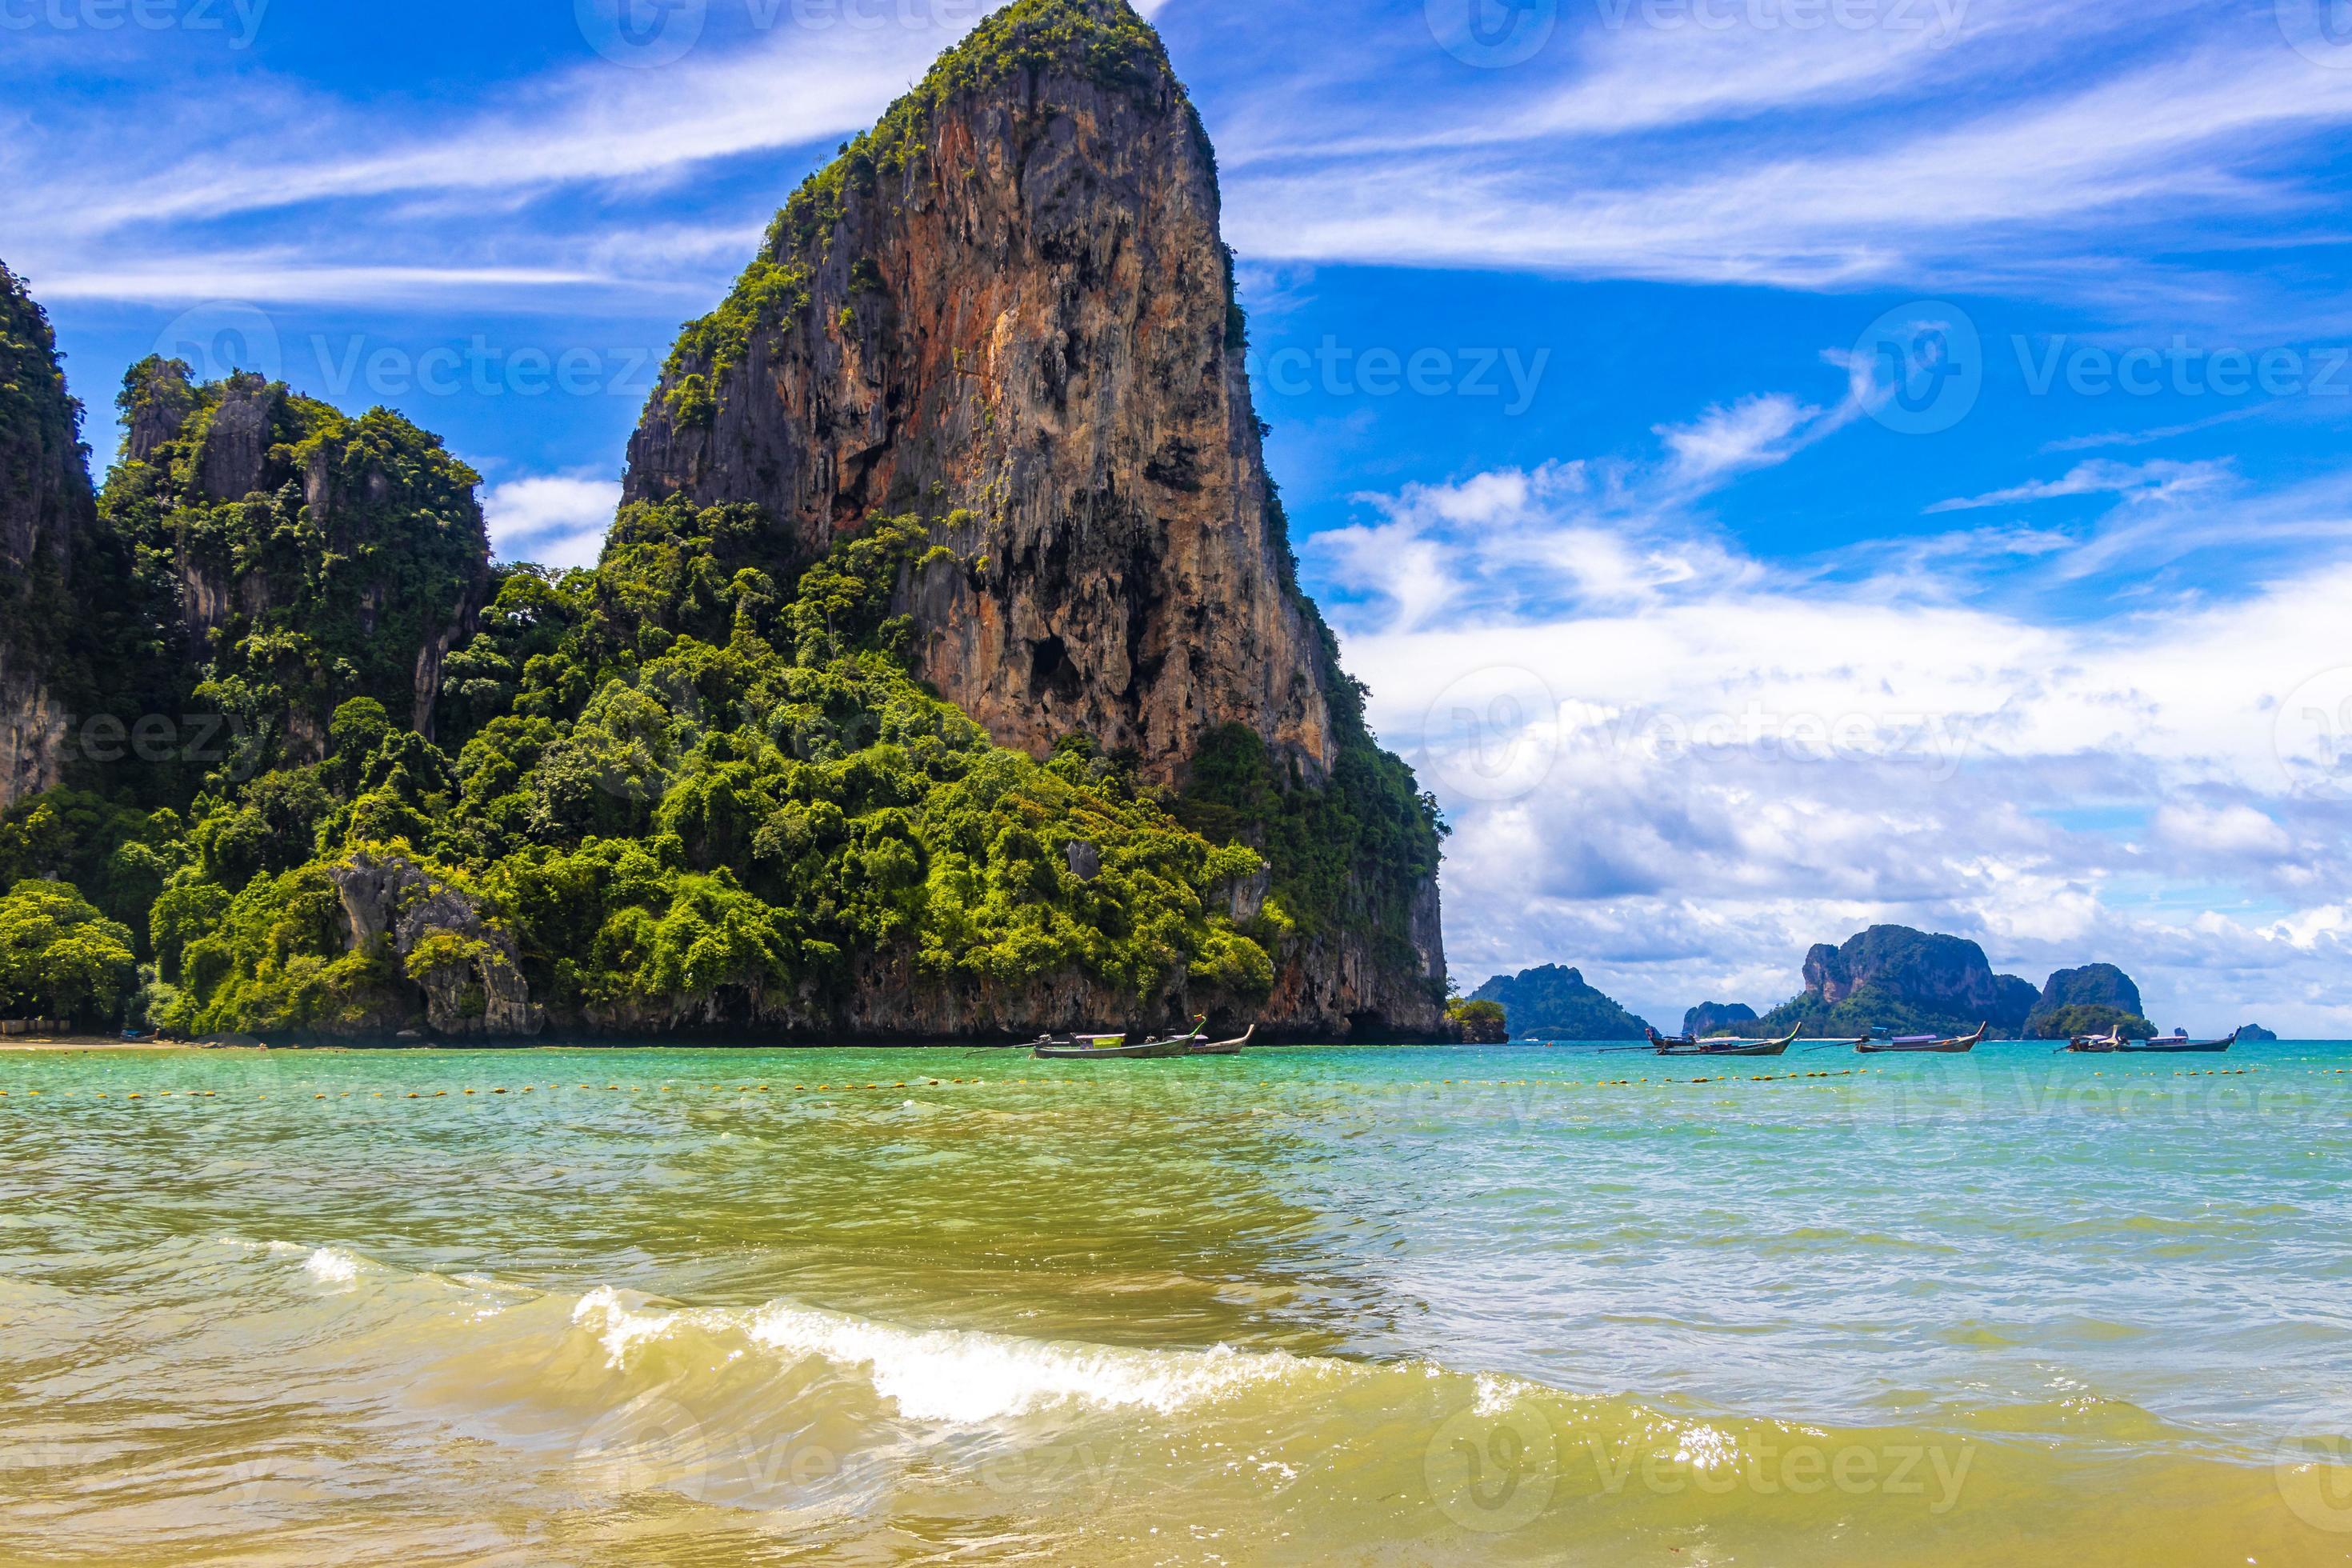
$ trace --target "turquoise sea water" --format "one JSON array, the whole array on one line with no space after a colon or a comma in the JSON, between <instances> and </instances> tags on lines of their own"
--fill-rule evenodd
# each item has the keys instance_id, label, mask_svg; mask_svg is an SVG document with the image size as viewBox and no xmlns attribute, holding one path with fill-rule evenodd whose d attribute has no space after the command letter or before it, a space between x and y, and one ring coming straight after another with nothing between
<instances>
[{"instance_id":1,"label":"turquoise sea water","mask_svg":"<svg viewBox=\"0 0 2352 1568\"><path fill-rule=\"evenodd\" d=\"M1237 1060L1071 1065L990 1051L6 1054L0 1060L0 1554L8 1561L853 1562L2332 1563L2352 1561L2351 1046L2262 1046L2217 1058L2077 1058L2010 1044L1956 1058L1675 1062L1586 1048L1266 1050Z\"/></svg>"}]
</instances>

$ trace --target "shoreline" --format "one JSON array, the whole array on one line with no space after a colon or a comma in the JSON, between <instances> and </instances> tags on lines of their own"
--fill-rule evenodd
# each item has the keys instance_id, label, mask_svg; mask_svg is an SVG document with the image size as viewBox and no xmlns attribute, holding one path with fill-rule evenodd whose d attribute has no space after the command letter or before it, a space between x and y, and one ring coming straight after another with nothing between
<instances>
[{"instance_id":1,"label":"shoreline","mask_svg":"<svg viewBox=\"0 0 2352 1568\"><path fill-rule=\"evenodd\" d=\"M0 1042L0 1057L16 1054L201 1052L210 1054L363 1055L367 1056L482 1054L517 1056L541 1052L635 1052L658 1050L771 1051L865 1050L899 1052L982 1051L1025 1057L1031 1046L951 1042L900 1042L849 1041L831 1043L781 1041L765 1044L685 1040L608 1042L595 1041L518 1045L403 1043L398 1045L213 1043L195 1041L128 1041L108 1037L17 1037ZM1253 1051L1318 1049L1401 1049L1458 1047L1460 1042L1332 1041L1292 1041L1254 1045Z\"/></svg>"}]
</instances>

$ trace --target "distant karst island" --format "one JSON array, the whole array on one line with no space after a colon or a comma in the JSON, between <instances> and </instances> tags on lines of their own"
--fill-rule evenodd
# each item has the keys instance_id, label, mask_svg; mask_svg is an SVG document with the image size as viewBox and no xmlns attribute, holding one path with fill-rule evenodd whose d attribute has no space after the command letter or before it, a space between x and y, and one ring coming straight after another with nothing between
<instances>
[{"instance_id":1,"label":"distant karst island","mask_svg":"<svg viewBox=\"0 0 2352 1568\"><path fill-rule=\"evenodd\" d=\"M1803 963L1803 991L1762 1015L1746 1004L1708 1001L1693 1007L1684 1016L1684 1032L1700 1038L1733 1036L1857 1037L1875 1032L1961 1036L1985 1026L1995 1039L2063 1039L2119 1030L2128 1038L2156 1037L2136 983L2114 963L2097 963L2055 972L2039 988L2021 977L1996 973L1979 944L1962 938L1884 924L1859 933L1840 945L1817 944ZM1607 1041L1644 1039L1650 1026L1586 983L1580 970L1549 964L1512 976L1497 975L1473 994L1473 999L1503 1006L1511 1038ZM2276 1038L2252 1029L2243 1039Z\"/></svg>"}]
</instances>

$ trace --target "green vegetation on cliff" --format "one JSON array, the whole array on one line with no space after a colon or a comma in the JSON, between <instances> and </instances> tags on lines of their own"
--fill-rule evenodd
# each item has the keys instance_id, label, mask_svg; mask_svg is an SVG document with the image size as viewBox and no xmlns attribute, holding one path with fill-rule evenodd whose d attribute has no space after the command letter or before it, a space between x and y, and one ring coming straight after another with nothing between
<instances>
[{"instance_id":1,"label":"green vegetation on cliff","mask_svg":"<svg viewBox=\"0 0 2352 1568\"><path fill-rule=\"evenodd\" d=\"M750 564L770 542L755 510L672 503L629 508L598 571L507 575L475 638L448 666L454 757L360 698L336 712L326 756L200 799L194 827L153 852L161 895L149 896L154 1021L181 1033L340 1034L412 1026L425 976L479 958L467 943L508 942L532 999L558 1020L618 1031L694 1026L836 1026L854 1016L861 982L881 978L1007 1000L1078 976L1155 1016L1181 991L1195 1005L1262 1000L1275 980L1269 953L1225 915L1222 892L1263 870L1258 855L1188 832L1160 796L1078 738L1043 763L993 747L976 725L914 683L896 650L907 628L887 612L901 573L964 570L914 518L877 521L808 572L789 595ZM344 885L358 860L405 863L484 919L487 937L430 928L404 953L385 936L353 951ZM128 836L134 825L93 805L48 799L14 815L0 845L41 843L92 878L131 875L79 839ZM78 836L72 813L100 818Z\"/></svg>"},{"instance_id":2,"label":"green vegetation on cliff","mask_svg":"<svg viewBox=\"0 0 2352 1568\"><path fill-rule=\"evenodd\" d=\"M234 783L266 766L314 761L323 752L328 716L354 697L375 700L406 724L416 719L419 668L457 637L486 584L487 538L474 491L479 478L409 420L381 407L355 418L254 375L194 385L182 362L151 359L131 369L118 404L131 435L100 501L107 531L136 553L139 666L130 686L141 710L179 722L199 712L221 717L213 742L166 759L179 773L150 783L158 798L182 796L205 773Z\"/></svg>"},{"instance_id":3,"label":"green vegetation on cliff","mask_svg":"<svg viewBox=\"0 0 2352 1568\"><path fill-rule=\"evenodd\" d=\"M2036 1015L2029 1029L2029 1037L2053 1040L2105 1037L2119 1030L2126 1039L2148 1040L2159 1034L2156 1026L2138 1013L2115 1006L2096 1004L2065 1005L2052 1012Z\"/></svg>"},{"instance_id":4,"label":"green vegetation on cliff","mask_svg":"<svg viewBox=\"0 0 2352 1568\"><path fill-rule=\"evenodd\" d=\"M82 405L68 392L50 321L17 276L0 263L0 670L19 691L38 688L65 710L87 711L120 680L120 647L136 628L124 619L129 555L98 531L81 432Z\"/></svg>"},{"instance_id":5,"label":"green vegetation on cliff","mask_svg":"<svg viewBox=\"0 0 2352 1568\"><path fill-rule=\"evenodd\" d=\"M1473 994L1475 1000L1497 1004L1506 1010L1510 1035L1519 1038L1582 1041L1640 1040L1645 1038L1651 1026L1590 984L1577 969L1547 965L1512 976L1496 975Z\"/></svg>"}]
</instances>

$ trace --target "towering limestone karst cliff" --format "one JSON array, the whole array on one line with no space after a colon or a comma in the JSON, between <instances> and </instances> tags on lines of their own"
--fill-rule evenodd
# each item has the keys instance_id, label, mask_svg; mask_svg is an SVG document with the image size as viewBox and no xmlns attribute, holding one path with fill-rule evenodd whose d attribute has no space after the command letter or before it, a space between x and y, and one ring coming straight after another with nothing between
<instances>
[{"instance_id":1,"label":"towering limestone karst cliff","mask_svg":"<svg viewBox=\"0 0 2352 1568\"><path fill-rule=\"evenodd\" d=\"M717 311L686 328L630 447L627 502L753 503L776 524L786 569L807 563L880 514L919 513L956 563L908 568L894 593L914 671L1004 745L1039 756L1076 733L1186 795L1181 816L1213 837L1239 836L1268 854L1276 908L1297 924L1271 1009L1293 1026L1429 1028L1437 1021L1444 968L1435 887L1436 832L1406 770L1373 745L1328 630L1297 587L1281 505L1264 468L1211 144L1154 32L1121 0L1020 0L992 17L782 209L761 250Z\"/></svg>"},{"instance_id":2,"label":"towering limestone karst cliff","mask_svg":"<svg viewBox=\"0 0 2352 1568\"><path fill-rule=\"evenodd\" d=\"M1298 1035L1434 1034L1444 990L1436 892L1440 823L1406 767L1376 746L1328 629L1296 585L1281 510L1262 466L1208 144L1153 33L1113 0L1022 0L992 18L786 207L763 254L718 313L688 328L633 447L628 494L593 570L489 566L472 473L394 411L349 416L251 374L202 385L173 360L133 366L119 402L125 438L94 519L121 583L104 688L118 707L234 720L228 754L121 760L0 813L0 890L36 879L72 883L140 940L145 984L121 1013L174 1033L289 1039L921 1038L1214 1021Z\"/></svg>"},{"instance_id":3,"label":"towering limestone karst cliff","mask_svg":"<svg viewBox=\"0 0 2352 1568\"><path fill-rule=\"evenodd\" d=\"M0 263L0 808L62 782L69 769L72 707L87 697L97 677L91 664L105 644L77 618L78 576L89 574L95 541L95 507L80 430L81 406L68 392L50 323L20 279Z\"/></svg>"}]
</instances>

